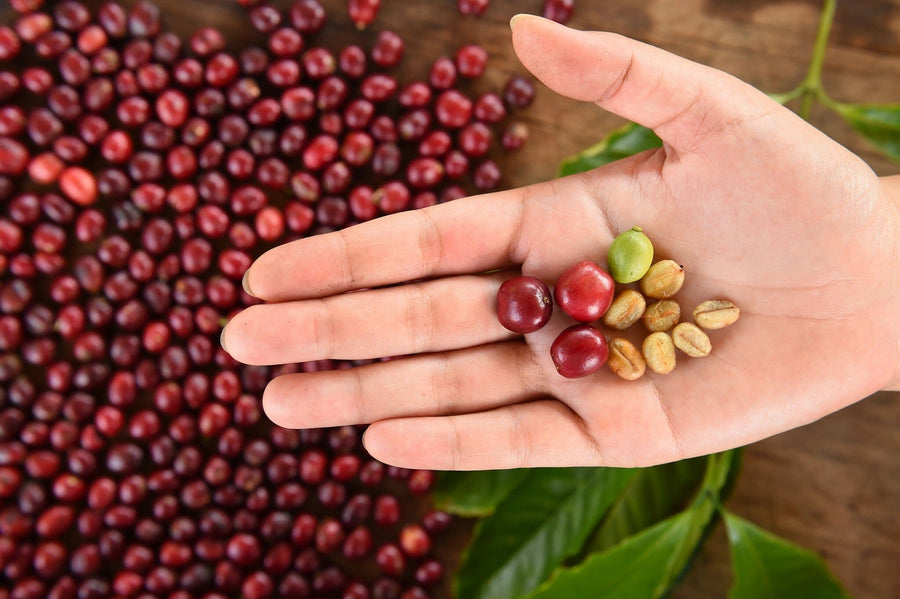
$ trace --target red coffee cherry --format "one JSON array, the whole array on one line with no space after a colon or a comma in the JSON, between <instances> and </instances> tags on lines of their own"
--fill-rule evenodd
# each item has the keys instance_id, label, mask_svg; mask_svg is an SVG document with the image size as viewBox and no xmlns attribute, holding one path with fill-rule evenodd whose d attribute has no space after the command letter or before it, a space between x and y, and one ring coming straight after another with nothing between
<instances>
[{"instance_id":1,"label":"red coffee cherry","mask_svg":"<svg viewBox=\"0 0 900 599\"><path fill-rule=\"evenodd\" d=\"M551 357L560 375L567 378L581 378L597 372L607 361L609 351L606 340L598 330L586 324L579 324L568 328L561 332L551 346Z\"/></svg>"},{"instance_id":2,"label":"red coffee cherry","mask_svg":"<svg viewBox=\"0 0 900 599\"><path fill-rule=\"evenodd\" d=\"M520 276L506 281L500 286L497 296L497 312L500 323L507 329L520 334L535 332L544 326L549 320L552 314L552 298L548 287L542 280L529 276Z\"/></svg>"},{"instance_id":3,"label":"red coffee cherry","mask_svg":"<svg viewBox=\"0 0 900 599\"><path fill-rule=\"evenodd\" d=\"M615 289L615 283L611 276L595 263L586 260L577 263L565 271L558 279L554 292L556 302L565 313L579 322L588 323L597 321L608 309L612 301Z\"/></svg>"}]
</instances>

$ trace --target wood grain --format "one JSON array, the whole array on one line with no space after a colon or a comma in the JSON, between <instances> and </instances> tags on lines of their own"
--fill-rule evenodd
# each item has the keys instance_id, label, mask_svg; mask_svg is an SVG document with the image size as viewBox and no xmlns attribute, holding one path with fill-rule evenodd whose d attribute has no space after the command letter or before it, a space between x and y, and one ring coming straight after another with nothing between
<instances>
[{"instance_id":1,"label":"wood grain","mask_svg":"<svg viewBox=\"0 0 900 599\"><path fill-rule=\"evenodd\" d=\"M746 452L743 474L728 507L754 522L823 555L854 596L861 599L900 597L900 460L900 393L881 393L811 425L753 445ZM766 91L781 92L794 88L803 78L815 35L820 4L817 0L626 0L604 1L579 0L572 26L583 29L603 29L625 34L731 73ZM322 0L329 9L330 26L311 43L337 49L351 42L370 47L378 28L396 29L408 42L400 79L422 78L434 57L452 54L461 44L477 42L488 48L492 63L484 78L468 86L472 92L497 90L511 74L523 72L509 46L508 18L516 12L538 12L541 0L494 0L483 19L463 19L456 13L455 0L385 0L375 28L358 33L345 15L343 0ZM840 3L825 68L825 88L832 97L843 101L900 102L900 0L855 0ZM555 96L543 88L530 110L515 117L528 123L532 141L518 154L502 159L506 186L517 186L552 178L560 159L594 143L621 120L594 107ZM213 0L156 0L163 9L167 27L185 36L203 24L222 28L234 49L262 41L247 25L237 2ZM674 596L679 599L726 596L729 580L727 545L719 529L697 558L695 566ZM880 174L900 174L900 165L878 155L834 114L819 108L812 115L813 124L863 157ZM438 550L453 556L469 528L461 523L453 541ZM3 22L10 22L9 8L2 11ZM278 0L275 6L288 6L288 0Z\"/></svg>"}]
</instances>

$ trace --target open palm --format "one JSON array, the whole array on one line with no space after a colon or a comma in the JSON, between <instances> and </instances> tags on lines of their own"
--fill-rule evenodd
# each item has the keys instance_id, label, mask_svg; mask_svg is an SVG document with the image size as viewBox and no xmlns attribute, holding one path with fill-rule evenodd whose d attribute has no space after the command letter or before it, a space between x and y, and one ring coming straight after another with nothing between
<instances>
[{"instance_id":1,"label":"open palm","mask_svg":"<svg viewBox=\"0 0 900 599\"><path fill-rule=\"evenodd\" d=\"M898 365L897 331L889 307L898 304L898 216L873 172L861 161L761 93L730 76L613 34L578 32L532 16L513 23L513 43L524 65L556 92L600 106L656 130L665 146L577 176L386 217L334 233L298 241L267 252L251 268L245 281L254 295L267 301L237 315L223 333L223 344L237 360L258 364L406 356L345 370L287 375L272 380L264 395L265 412L278 424L298 428L374 422L363 437L369 452L385 462L415 468L468 469L579 465L640 466L733 448L817 419L886 385ZM675 372L626 383L605 369L585 379L565 380L554 369L548 350L556 335L573 322L558 312L546 328L524 337L511 334L497 323L494 304L500 282L519 272L553 282L569 265L586 258L605 264L607 248L617 233L639 224L653 239L659 257L673 258L686 267L687 281L678 298L685 311L707 299L729 298L743 309L740 322L712 335L713 354L699 360L681 356Z\"/></svg>"}]
</instances>

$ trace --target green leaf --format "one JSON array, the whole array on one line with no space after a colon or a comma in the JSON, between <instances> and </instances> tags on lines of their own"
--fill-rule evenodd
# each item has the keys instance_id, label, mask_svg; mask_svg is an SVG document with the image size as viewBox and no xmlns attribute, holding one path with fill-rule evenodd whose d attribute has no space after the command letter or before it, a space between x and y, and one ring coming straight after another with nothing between
<instances>
[{"instance_id":1,"label":"green leaf","mask_svg":"<svg viewBox=\"0 0 900 599\"><path fill-rule=\"evenodd\" d=\"M707 467L704 478L703 485L704 492L716 498L718 503L722 501L724 493L729 492L735 481L741 461L741 449L735 449L707 456Z\"/></svg>"},{"instance_id":2,"label":"green leaf","mask_svg":"<svg viewBox=\"0 0 900 599\"><path fill-rule=\"evenodd\" d=\"M783 540L723 509L724 518L731 548L732 562L735 579L729 595L730 599L847 599L849 596L821 558L812 552Z\"/></svg>"},{"instance_id":3,"label":"green leaf","mask_svg":"<svg viewBox=\"0 0 900 599\"><path fill-rule=\"evenodd\" d=\"M616 497L635 474L634 470L606 468L554 468L530 470L524 481L497 508L495 514L479 522L455 580L455 596L466 599L519 599L538 586L564 560L578 551Z\"/></svg>"},{"instance_id":4,"label":"green leaf","mask_svg":"<svg viewBox=\"0 0 900 599\"><path fill-rule=\"evenodd\" d=\"M637 599L657 599L666 595L675 584L693 556L715 511L714 502L707 499L680 513L667 519L603 552L596 553L576 567L559 569L530 599L568 599L606 597Z\"/></svg>"},{"instance_id":5,"label":"green leaf","mask_svg":"<svg viewBox=\"0 0 900 599\"><path fill-rule=\"evenodd\" d=\"M459 472L442 472L438 475L434 492L434 502L437 507L447 512L466 517L479 517L491 514L503 499L526 478L529 470L519 469L517 470L502 470Z\"/></svg>"},{"instance_id":6,"label":"green leaf","mask_svg":"<svg viewBox=\"0 0 900 599\"><path fill-rule=\"evenodd\" d=\"M609 133L601 142L566 159L560 164L559 176L565 176L586 171L635 154L648 149L659 147L663 144L652 130L633 123L629 123Z\"/></svg>"},{"instance_id":7,"label":"green leaf","mask_svg":"<svg viewBox=\"0 0 900 599\"><path fill-rule=\"evenodd\" d=\"M678 512L687 505L702 481L707 462L705 458L695 458L643 469L639 470L616 500L589 545L593 551L603 551L624 539Z\"/></svg>"},{"instance_id":8,"label":"green leaf","mask_svg":"<svg viewBox=\"0 0 900 599\"><path fill-rule=\"evenodd\" d=\"M738 479L740 475L743 461L743 448L737 448L724 453L729 454L727 466L728 470L722 485L717 490L718 500L720 504L724 503L731 495L734 490Z\"/></svg>"},{"instance_id":9,"label":"green leaf","mask_svg":"<svg viewBox=\"0 0 900 599\"><path fill-rule=\"evenodd\" d=\"M846 120L864 137L878 148L883 154L895 160L900 160L900 104L875 104L857 105L834 103L828 103L834 109Z\"/></svg>"}]
</instances>

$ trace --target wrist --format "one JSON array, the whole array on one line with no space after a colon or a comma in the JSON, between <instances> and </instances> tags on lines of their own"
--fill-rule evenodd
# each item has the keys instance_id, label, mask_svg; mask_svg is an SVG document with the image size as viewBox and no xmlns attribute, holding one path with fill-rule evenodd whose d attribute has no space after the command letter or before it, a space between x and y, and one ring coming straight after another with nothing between
<instances>
[{"instance_id":1,"label":"wrist","mask_svg":"<svg viewBox=\"0 0 900 599\"><path fill-rule=\"evenodd\" d=\"M900 223L900 175L880 178L881 187L889 204L894 208L898 223ZM893 377L882 390L889 391L900 391L900 324L894 323L893 336L897 357L897 367ZM896 295L900 299L900 290L896 289L899 285L897 275L900 271L900 228L895 228L896 236L894 241L895 251L895 266L893 278Z\"/></svg>"},{"instance_id":2,"label":"wrist","mask_svg":"<svg viewBox=\"0 0 900 599\"><path fill-rule=\"evenodd\" d=\"M900 216L900 175L894 175L880 178L882 188L888 200L893 206L897 212L898 216Z\"/></svg>"}]
</instances>

